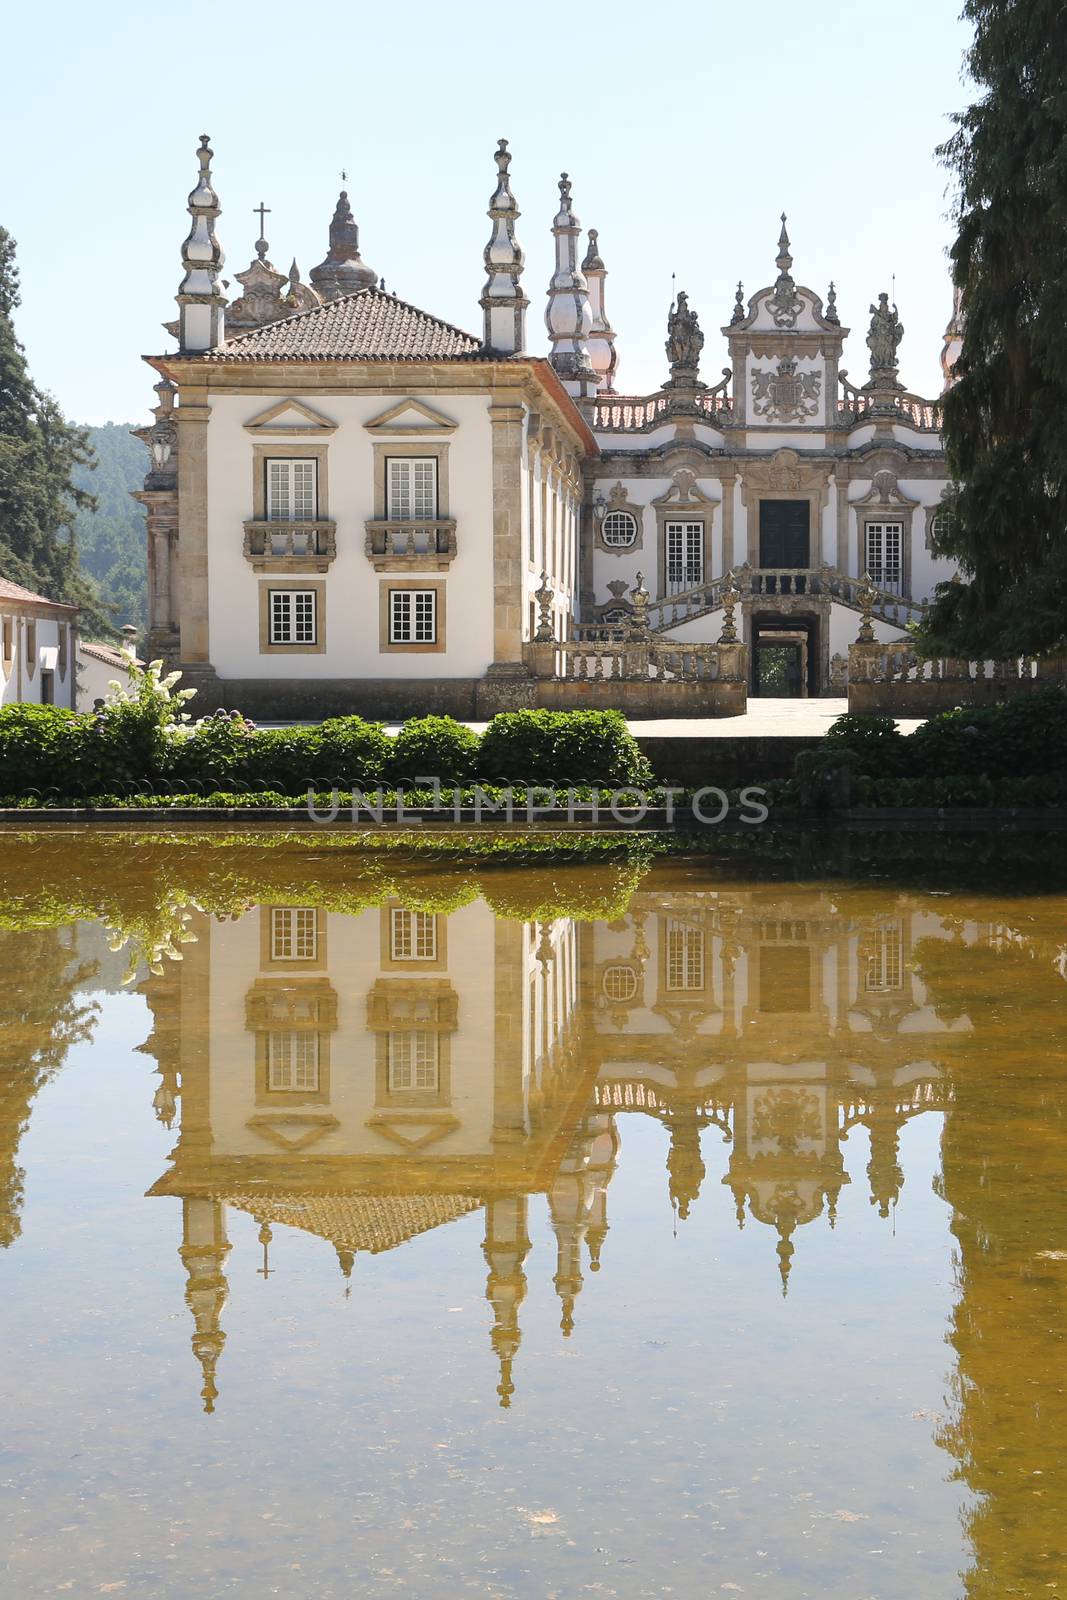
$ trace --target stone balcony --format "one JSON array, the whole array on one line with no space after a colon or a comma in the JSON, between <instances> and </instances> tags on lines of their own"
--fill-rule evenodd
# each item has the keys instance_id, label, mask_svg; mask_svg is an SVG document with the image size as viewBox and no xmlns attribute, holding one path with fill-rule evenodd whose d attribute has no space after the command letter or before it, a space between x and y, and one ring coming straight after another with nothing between
<instances>
[{"instance_id":1,"label":"stone balcony","mask_svg":"<svg viewBox=\"0 0 1067 1600\"><path fill-rule=\"evenodd\" d=\"M333 521L311 521L289 522L269 520L249 520L244 523L244 555L256 572L293 574L326 572L336 555L335 525Z\"/></svg>"},{"instance_id":2,"label":"stone balcony","mask_svg":"<svg viewBox=\"0 0 1067 1600\"><path fill-rule=\"evenodd\" d=\"M451 519L389 521L376 519L365 522L366 535L365 552L375 570L397 572L421 572L446 571L457 554L456 521Z\"/></svg>"}]
</instances>

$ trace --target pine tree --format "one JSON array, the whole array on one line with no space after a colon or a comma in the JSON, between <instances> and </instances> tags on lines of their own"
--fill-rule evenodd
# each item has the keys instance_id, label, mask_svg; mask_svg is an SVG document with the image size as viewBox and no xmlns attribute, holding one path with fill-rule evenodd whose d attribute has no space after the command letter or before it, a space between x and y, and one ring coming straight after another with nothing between
<instances>
[{"instance_id":1,"label":"pine tree","mask_svg":"<svg viewBox=\"0 0 1067 1600\"><path fill-rule=\"evenodd\" d=\"M71 482L76 468L93 464L85 430L69 425L53 397L36 387L29 375L23 349L15 335L12 314L20 302L14 239L0 226L0 574L47 597L82 606L81 629L109 632L112 627L93 584L80 570L71 528L77 509L94 506L93 496Z\"/></svg>"},{"instance_id":2,"label":"pine tree","mask_svg":"<svg viewBox=\"0 0 1067 1600\"><path fill-rule=\"evenodd\" d=\"M940 586L920 638L927 649L973 658L1067 649L1067 127L1067 4L1062 0L965 0L963 14L976 28L966 62L981 95L955 118L957 130L939 153L958 178L958 236L952 251L954 279L961 291L965 324L955 383L944 399L944 442L954 488L952 515L936 552L955 560L962 578Z\"/></svg>"}]
</instances>

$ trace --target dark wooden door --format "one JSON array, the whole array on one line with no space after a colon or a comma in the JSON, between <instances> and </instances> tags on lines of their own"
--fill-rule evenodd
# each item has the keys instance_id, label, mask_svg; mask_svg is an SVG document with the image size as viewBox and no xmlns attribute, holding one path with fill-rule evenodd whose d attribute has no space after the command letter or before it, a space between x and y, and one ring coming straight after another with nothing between
<instances>
[{"instance_id":1,"label":"dark wooden door","mask_svg":"<svg viewBox=\"0 0 1067 1600\"><path fill-rule=\"evenodd\" d=\"M806 500L761 500L759 510L760 568L807 568L810 563L810 533L809 522L810 502Z\"/></svg>"}]
</instances>

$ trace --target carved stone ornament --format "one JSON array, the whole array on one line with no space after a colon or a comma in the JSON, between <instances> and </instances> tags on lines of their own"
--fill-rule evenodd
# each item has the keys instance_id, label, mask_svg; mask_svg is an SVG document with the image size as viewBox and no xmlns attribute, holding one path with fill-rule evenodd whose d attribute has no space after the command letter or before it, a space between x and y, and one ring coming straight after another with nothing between
<instances>
[{"instance_id":1,"label":"carved stone ornament","mask_svg":"<svg viewBox=\"0 0 1067 1600\"><path fill-rule=\"evenodd\" d=\"M753 411L757 415L763 416L770 421L788 421L816 415L818 411L822 377L818 372L798 373L796 358L785 357L778 361L777 371L773 373L754 368L752 375Z\"/></svg>"},{"instance_id":2,"label":"carved stone ornament","mask_svg":"<svg viewBox=\"0 0 1067 1600\"><path fill-rule=\"evenodd\" d=\"M734 573L731 569L725 576L720 593L723 606L723 623L718 643L731 644L737 643L738 639L734 616L736 606L741 597L741 593L735 581Z\"/></svg>"},{"instance_id":3,"label":"carved stone ornament","mask_svg":"<svg viewBox=\"0 0 1067 1600\"><path fill-rule=\"evenodd\" d=\"M795 283L791 276L783 273L777 280L772 294L766 304L776 328L793 328L803 309L803 302L797 293Z\"/></svg>"}]
</instances>

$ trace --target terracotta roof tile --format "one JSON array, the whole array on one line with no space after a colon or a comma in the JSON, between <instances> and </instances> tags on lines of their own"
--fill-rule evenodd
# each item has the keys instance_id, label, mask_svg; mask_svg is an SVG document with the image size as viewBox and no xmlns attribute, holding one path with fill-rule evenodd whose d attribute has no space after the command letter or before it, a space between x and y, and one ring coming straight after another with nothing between
<instances>
[{"instance_id":1,"label":"terracotta roof tile","mask_svg":"<svg viewBox=\"0 0 1067 1600\"><path fill-rule=\"evenodd\" d=\"M368 288L241 335L203 357L212 362L331 359L429 360L468 357L481 353L481 340L377 288Z\"/></svg>"},{"instance_id":2,"label":"terracotta roof tile","mask_svg":"<svg viewBox=\"0 0 1067 1600\"><path fill-rule=\"evenodd\" d=\"M58 602L29 590L17 584L0 576L0 599L47 605L70 611L76 610L76 607L63 602Z\"/></svg>"}]
</instances>

